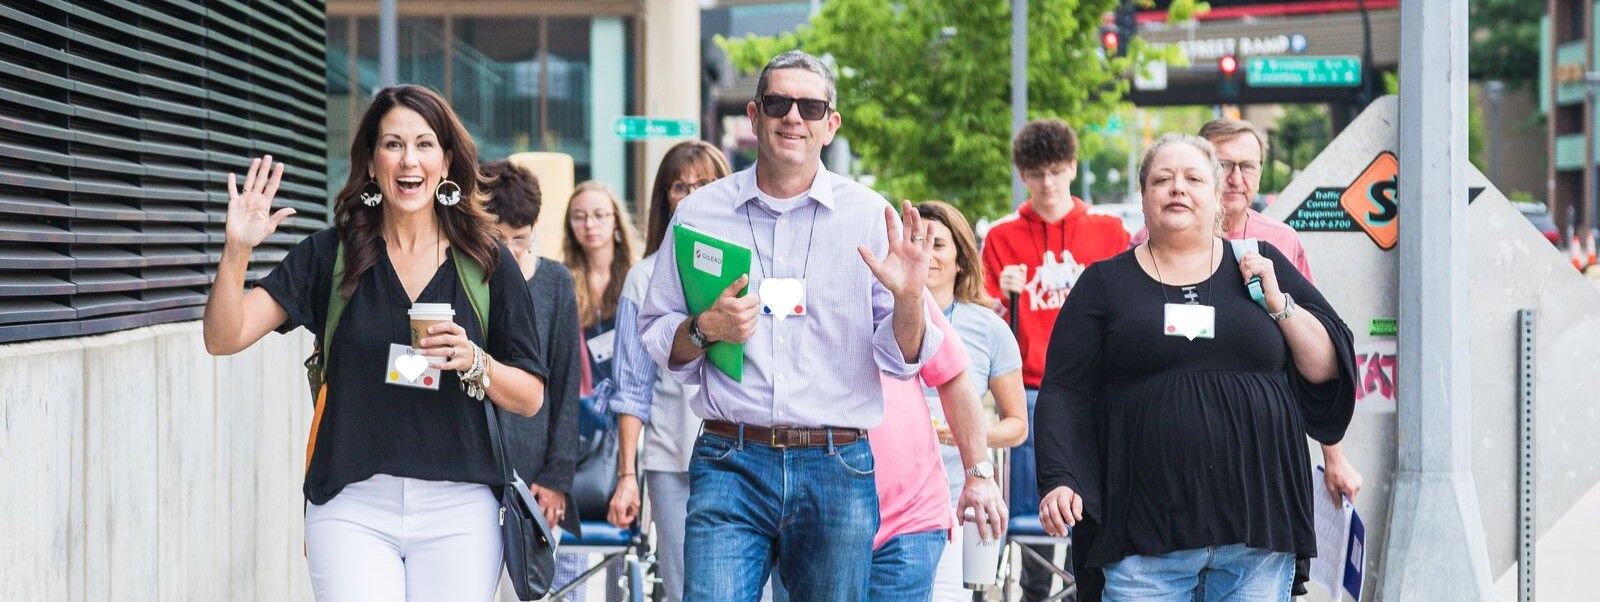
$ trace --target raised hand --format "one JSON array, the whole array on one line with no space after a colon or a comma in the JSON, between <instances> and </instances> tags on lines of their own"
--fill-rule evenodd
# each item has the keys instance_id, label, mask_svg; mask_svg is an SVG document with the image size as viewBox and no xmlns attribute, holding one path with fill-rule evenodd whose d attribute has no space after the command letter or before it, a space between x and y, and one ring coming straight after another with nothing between
<instances>
[{"instance_id":1,"label":"raised hand","mask_svg":"<svg viewBox=\"0 0 1600 602\"><path fill-rule=\"evenodd\" d=\"M272 234L283 221L297 212L292 208L282 208L275 212L271 211L273 198L278 190L285 165L280 163L275 166L271 156L267 155L253 160L245 178L242 190L236 185L236 174L229 172L228 179L229 202L225 226L226 244L241 245L245 248L254 248Z\"/></svg>"},{"instance_id":2,"label":"raised hand","mask_svg":"<svg viewBox=\"0 0 1600 602\"><path fill-rule=\"evenodd\" d=\"M858 245L858 252L877 280L894 295L920 294L925 285L932 246L931 223L924 222L918 213L908 201L903 201L900 232L895 232L893 208L884 209L885 226L889 242L888 254L881 261L876 259L867 247Z\"/></svg>"}]
</instances>

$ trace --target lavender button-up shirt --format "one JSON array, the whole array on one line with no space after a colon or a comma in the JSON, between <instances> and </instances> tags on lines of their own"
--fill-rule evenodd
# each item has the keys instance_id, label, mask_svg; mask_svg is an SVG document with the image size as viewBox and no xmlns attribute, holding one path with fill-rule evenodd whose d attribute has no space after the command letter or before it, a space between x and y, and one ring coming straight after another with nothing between
<instances>
[{"instance_id":1,"label":"lavender button-up shirt","mask_svg":"<svg viewBox=\"0 0 1600 602\"><path fill-rule=\"evenodd\" d=\"M673 230L668 228L639 317L641 337L648 353L677 380L702 387L691 401L692 410L704 419L769 426L873 428L883 420L883 398L879 373L906 380L916 374L921 362L904 359L893 333L893 295L874 278L856 250L863 244L879 259L887 255L883 197L864 186L820 167L807 195L782 207L759 198L753 167L706 185L681 202L672 220L757 250L752 259L749 289L754 295L764 277L805 278L805 315L780 319L761 314L755 334L744 346L743 382L733 381L700 357L681 365L669 365L675 332L688 316L675 259ZM944 336L924 318L923 354L938 348Z\"/></svg>"}]
</instances>

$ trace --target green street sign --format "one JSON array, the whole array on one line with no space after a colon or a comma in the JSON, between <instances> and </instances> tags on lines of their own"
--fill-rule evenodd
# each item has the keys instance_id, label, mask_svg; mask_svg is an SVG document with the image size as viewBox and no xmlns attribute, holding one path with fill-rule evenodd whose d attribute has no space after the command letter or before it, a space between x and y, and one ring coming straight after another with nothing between
<instances>
[{"instance_id":1,"label":"green street sign","mask_svg":"<svg viewBox=\"0 0 1600 602\"><path fill-rule=\"evenodd\" d=\"M614 130L617 137L623 140L635 140L653 138L691 138L698 137L698 121L690 119L657 118L638 116L622 116L615 119Z\"/></svg>"},{"instance_id":2,"label":"green street sign","mask_svg":"<svg viewBox=\"0 0 1600 602\"><path fill-rule=\"evenodd\" d=\"M1352 55L1336 55L1332 56L1300 56L1250 57L1246 64L1246 82L1253 87L1356 87L1362 83L1362 67L1360 57Z\"/></svg>"}]
</instances>

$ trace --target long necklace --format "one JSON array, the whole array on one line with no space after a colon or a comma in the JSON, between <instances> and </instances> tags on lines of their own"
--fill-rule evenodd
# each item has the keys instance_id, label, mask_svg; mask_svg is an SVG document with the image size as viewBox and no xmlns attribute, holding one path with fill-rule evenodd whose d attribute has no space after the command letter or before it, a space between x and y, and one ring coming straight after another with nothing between
<instances>
[{"instance_id":1,"label":"long necklace","mask_svg":"<svg viewBox=\"0 0 1600 602\"><path fill-rule=\"evenodd\" d=\"M745 215L757 258L757 265L762 271L762 278L770 277L775 270L772 265L770 256L764 260L768 263L763 266L763 254L760 248L759 239L754 230L750 212L750 203L745 203ZM814 234L815 223L820 203L814 203L808 235L807 244L801 279L805 279L808 273L809 261ZM774 230L774 245L776 245L776 224Z\"/></svg>"},{"instance_id":2,"label":"long necklace","mask_svg":"<svg viewBox=\"0 0 1600 602\"><path fill-rule=\"evenodd\" d=\"M1166 289L1167 285L1159 270L1159 263L1150 244L1146 241L1145 248L1151 259L1152 265L1155 270L1159 288L1166 303L1172 303ZM1211 240L1208 250L1208 268L1214 265L1215 241ZM1211 299L1212 282L1214 274L1212 274L1205 279L1205 298ZM1191 304L1198 304L1200 298L1196 295L1187 301ZM1184 288L1196 289L1198 285Z\"/></svg>"}]
</instances>

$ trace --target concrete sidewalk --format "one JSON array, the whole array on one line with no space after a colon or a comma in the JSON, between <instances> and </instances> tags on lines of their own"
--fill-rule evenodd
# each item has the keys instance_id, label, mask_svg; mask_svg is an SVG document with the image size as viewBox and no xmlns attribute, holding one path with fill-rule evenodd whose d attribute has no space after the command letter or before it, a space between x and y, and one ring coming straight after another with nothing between
<instances>
[{"instance_id":1,"label":"concrete sidewalk","mask_svg":"<svg viewBox=\"0 0 1600 602\"><path fill-rule=\"evenodd\" d=\"M1538 600L1551 601L1571 601L1594 600L1600 597L1594 586L1596 571L1600 569L1600 484L1589 490L1538 542L1535 563L1535 595ZM1496 599L1503 602L1517 602L1518 581L1516 564L1497 579L1495 586Z\"/></svg>"}]
</instances>

